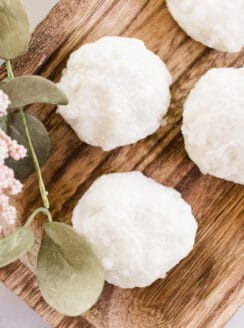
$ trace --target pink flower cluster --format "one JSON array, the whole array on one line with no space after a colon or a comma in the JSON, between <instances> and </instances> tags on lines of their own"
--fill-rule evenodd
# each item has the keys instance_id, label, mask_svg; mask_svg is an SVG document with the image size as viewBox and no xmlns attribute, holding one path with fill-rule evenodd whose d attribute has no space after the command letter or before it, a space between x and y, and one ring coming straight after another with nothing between
<instances>
[{"instance_id":1,"label":"pink flower cluster","mask_svg":"<svg viewBox=\"0 0 244 328\"><path fill-rule=\"evenodd\" d=\"M10 104L10 102L8 97L1 89L0 92L0 117L1 117L7 114L7 109Z\"/></svg>"},{"instance_id":2,"label":"pink flower cluster","mask_svg":"<svg viewBox=\"0 0 244 328\"><path fill-rule=\"evenodd\" d=\"M22 146L18 144L16 140L12 140L9 136L6 135L4 131L0 127L0 233L4 226L10 224L14 224L16 219L16 208L10 204L10 197L18 194L22 189L22 185L19 181L15 179L14 175L14 171L5 165L5 161L8 157L12 157L14 160L18 160L26 156L26 149ZM0 116L6 115L7 108L9 104L9 100L5 93L3 97L2 93L3 93L0 89Z\"/></svg>"}]
</instances>

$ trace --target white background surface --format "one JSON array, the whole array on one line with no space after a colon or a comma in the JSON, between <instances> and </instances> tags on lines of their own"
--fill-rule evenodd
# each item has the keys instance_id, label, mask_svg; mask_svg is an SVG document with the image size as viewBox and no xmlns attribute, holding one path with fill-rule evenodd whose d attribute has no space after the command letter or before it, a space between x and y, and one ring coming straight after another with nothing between
<instances>
[{"instance_id":1,"label":"white background surface","mask_svg":"<svg viewBox=\"0 0 244 328\"><path fill-rule=\"evenodd\" d=\"M33 311L23 302L16 296L0 283L0 328L46 328L51 327L45 322ZM24 0L29 11L30 18L32 26L34 27L46 16L48 12L58 1L56 0ZM244 328L244 305L226 326L225 328ZM187 328L186 326L181 328Z\"/></svg>"}]
</instances>

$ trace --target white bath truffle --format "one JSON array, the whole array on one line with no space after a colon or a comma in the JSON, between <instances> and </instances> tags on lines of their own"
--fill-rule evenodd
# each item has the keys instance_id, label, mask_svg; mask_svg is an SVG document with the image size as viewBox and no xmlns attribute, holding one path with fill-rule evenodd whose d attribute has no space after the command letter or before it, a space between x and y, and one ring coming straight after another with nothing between
<instances>
[{"instance_id":1,"label":"white bath truffle","mask_svg":"<svg viewBox=\"0 0 244 328\"><path fill-rule=\"evenodd\" d=\"M182 131L184 136L186 149L190 157L198 166L204 174L208 173L217 177L238 183L244 184L244 68L239 69L229 68L223 68L219 69L211 69L199 80L195 87L190 93L184 105L183 124Z\"/></svg>"},{"instance_id":2,"label":"white bath truffle","mask_svg":"<svg viewBox=\"0 0 244 328\"><path fill-rule=\"evenodd\" d=\"M168 7L171 13L180 26L194 39L208 46L222 51L231 52L239 52L244 45L244 0L233 0L235 1L228 0L167 0Z\"/></svg>"},{"instance_id":3,"label":"white bath truffle","mask_svg":"<svg viewBox=\"0 0 244 328\"><path fill-rule=\"evenodd\" d=\"M155 132L159 127L163 117L166 113L170 102L170 95L169 86L171 82L171 77L165 65L160 58L147 49L141 40L122 37L105 37L95 42L84 45L71 55L61 80L60 85L69 98L69 106L59 106L58 111L76 132L80 139L92 145L101 147L107 151L117 147L133 143Z\"/></svg>"},{"instance_id":4,"label":"white bath truffle","mask_svg":"<svg viewBox=\"0 0 244 328\"><path fill-rule=\"evenodd\" d=\"M197 226L190 207L176 190L162 185L138 172L116 173L102 176L95 182L81 199L73 212L72 221L75 229L86 235L91 242L95 245L102 258L106 273L106 281L124 288L143 287L149 285L157 279L165 277L166 273L190 252L193 248Z\"/></svg>"}]
</instances>

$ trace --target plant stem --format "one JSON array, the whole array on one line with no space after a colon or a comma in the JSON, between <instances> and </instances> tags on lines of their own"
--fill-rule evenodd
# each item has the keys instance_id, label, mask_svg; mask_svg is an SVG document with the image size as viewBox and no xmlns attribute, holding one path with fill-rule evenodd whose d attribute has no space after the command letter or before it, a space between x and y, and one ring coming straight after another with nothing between
<instances>
[{"instance_id":1,"label":"plant stem","mask_svg":"<svg viewBox=\"0 0 244 328\"><path fill-rule=\"evenodd\" d=\"M47 209L49 209L49 201L47 196L47 192L45 188L45 185L43 180L39 163L31 138L30 133L27 122L25 114L22 107L19 110L21 116L22 122L24 126L26 138L28 143L29 147L32 157L34 166L37 173L38 178L39 182L39 186L40 192L44 206Z\"/></svg>"},{"instance_id":2,"label":"plant stem","mask_svg":"<svg viewBox=\"0 0 244 328\"><path fill-rule=\"evenodd\" d=\"M52 218L50 213L48 209L42 207L37 209L36 209L30 216L27 220L24 226L29 226L33 220L36 216L37 215L40 213L41 213L45 214L48 218L49 221L52 222Z\"/></svg>"},{"instance_id":3,"label":"plant stem","mask_svg":"<svg viewBox=\"0 0 244 328\"><path fill-rule=\"evenodd\" d=\"M39 188L42 199L43 204L46 209L49 209L49 201L47 195L48 194L46 190L45 186L41 172L40 165L33 145L30 133L27 122L25 112L24 114L23 108L20 108L19 111L21 116L22 122L24 126L26 138L28 143L32 158L35 169L38 177L39 183ZM12 68L11 62L8 59L6 62L6 66L8 77L11 80L15 78L14 75Z\"/></svg>"},{"instance_id":4,"label":"plant stem","mask_svg":"<svg viewBox=\"0 0 244 328\"><path fill-rule=\"evenodd\" d=\"M12 67L11 63L8 59L5 64L6 66L8 78L11 80L14 79L14 74L12 68Z\"/></svg>"}]
</instances>

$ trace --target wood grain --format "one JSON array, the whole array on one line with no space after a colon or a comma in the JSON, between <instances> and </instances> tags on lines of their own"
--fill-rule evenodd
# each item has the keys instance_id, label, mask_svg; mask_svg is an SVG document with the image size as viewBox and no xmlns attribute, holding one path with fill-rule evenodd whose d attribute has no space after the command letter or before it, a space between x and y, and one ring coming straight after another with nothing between
<instances>
[{"instance_id":1,"label":"wood grain","mask_svg":"<svg viewBox=\"0 0 244 328\"><path fill-rule=\"evenodd\" d=\"M239 67L244 64L244 51L237 54L227 54L209 49L187 37L170 16L163 0L110 0L106 1L92 0L61 0L41 25L36 30L33 36L29 52L13 66L18 74L36 73L58 82L62 70L65 66L70 53L86 42L93 41L105 35L121 35L140 38L145 41L146 45L165 61L173 75L172 102L167 118L167 126L158 130L155 134L136 144L105 153L98 149L81 143L69 127L55 112L55 107L44 105L31 106L28 111L40 118L46 126L51 136L52 152L48 161L42 169L49 192L52 212L55 220L70 222L72 211L77 201L97 177L107 172L139 170L161 183L177 188L191 205L199 224L196 245L192 253L171 271L166 279L157 281L151 286L143 289L123 290L107 284L101 298L96 306L82 317L69 318L59 314L46 305L39 292L34 273L19 261L0 272L0 277L3 282L55 327L68 328L76 327L117 328L214 328L223 327L244 300L243 274L244 230L244 187L209 176L203 176L187 156L180 131L183 102L197 79L211 67L232 66ZM35 174L25 181L24 192L18 200L20 220L24 221L33 209L41 204ZM31 268L35 268L35 255L38 248L38 243L25 260ZM33 228L36 232L40 241L42 232L41 219Z\"/></svg>"}]
</instances>

